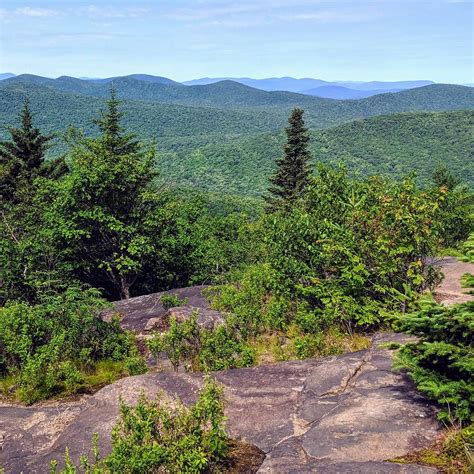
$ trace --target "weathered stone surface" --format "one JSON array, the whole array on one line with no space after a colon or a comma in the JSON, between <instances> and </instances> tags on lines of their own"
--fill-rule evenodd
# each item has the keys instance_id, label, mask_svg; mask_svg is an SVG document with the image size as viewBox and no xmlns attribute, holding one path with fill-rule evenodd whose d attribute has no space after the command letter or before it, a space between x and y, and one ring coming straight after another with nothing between
<instances>
[{"instance_id":1,"label":"weathered stone surface","mask_svg":"<svg viewBox=\"0 0 474 474\"><path fill-rule=\"evenodd\" d=\"M179 322L183 322L189 319L193 314L197 314L197 323L200 328L211 330L224 323L224 319L222 315L219 311L204 308L200 308L189 305L175 308L170 308L168 312L169 318L175 318Z\"/></svg>"},{"instance_id":2,"label":"weathered stone surface","mask_svg":"<svg viewBox=\"0 0 474 474\"><path fill-rule=\"evenodd\" d=\"M445 276L442 282L437 288L435 293L437 301L443 304L449 305L462 303L470 301L474 301L474 295L467 294L468 290L461 287L461 277L466 273L474 274L474 264L466 262L462 262L453 257L445 257L433 263L440 267Z\"/></svg>"},{"instance_id":3,"label":"weathered stone surface","mask_svg":"<svg viewBox=\"0 0 474 474\"><path fill-rule=\"evenodd\" d=\"M182 322L190 318L193 313L197 314L197 325L203 329L213 329L224 322L224 318L220 312L210 309L208 300L203 294L203 290L208 287L204 286L196 286L142 296L115 302L113 310L107 311L104 315L104 319L109 319L115 314L119 314L121 325L124 329L130 330L139 335L149 334L155 331L162 332L166 331L169 327L170 319L174 317L178 322ZM161 297L166 294L175 295L184 300L187 302L182 306L166 309L161 303Z\"/></svg>"},{"instance_id":4,"label":"weathered stone surface","mask_svg":"<svg viewBox=\"0 0 474 474\"><path fill-rule=\"evenodd\" d=\"M227 402L228 427L230 435L256 445L266 453L266 458L260 472L288 473L321 472L378 472L385 473L436 472L429 468L392 464L383 461L407 453L428 444L439 431L433 406L416 392L410 381L404 375L391 372L391 352L377 345L401 336L379 335L372 349L325 359L287 362L246 369L237 369L216 373L216 378L224 385ZM0 461L8 472L45 472L51 458L60 459L67 445L74 460L88 447L93 433L99 433L101 448L105 454L109 448L109 435L118 413L118 396L130 403L135 402L141 390L151 397L161 390L171 395L179 395L185 403L193 403L202 384L202 375L156 372L123 379L76 403L60 403L53 407L0 407L0 431L4 433ZM59 429L50 428L50 420L60 420Z\"/></svg>"}]
</instances>

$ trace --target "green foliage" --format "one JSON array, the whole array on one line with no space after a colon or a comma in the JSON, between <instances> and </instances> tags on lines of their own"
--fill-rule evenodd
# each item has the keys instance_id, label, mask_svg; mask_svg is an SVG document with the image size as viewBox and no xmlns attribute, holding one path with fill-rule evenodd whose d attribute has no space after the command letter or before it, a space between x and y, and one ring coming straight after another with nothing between
<instances>
[{"instance_id":1,"label":"green foliage","mask_svg":"<svg viewBox=\"0 0 474 474\"><path fill-rule=\"evenodd\" d=\"M160 299L160 303L162 304L165 309L170 309L170 308L182 306L187 304L188 300L185 298L181 298L177 295L171 294L163 294Z\"/></svg>"},{"instance_id":2,"label":"green foliage","mask_svg":"<svg viewBox=\"0 0 474 474\"><path fill-rule=\"evenodd\" d=\"M229 447L229 443L225 428L224 406L222 389L212 379L207 378L195 404L187 408L179 399L168 399L164 394L158 395L156 399L150 401L141 393L136 406L129 406L122 402L120 409L120 418L112 432L112 452L101 460L97 445L97 436L93 440L94 459L90 462L85 455L81 457L81 466L87 473L110 473L114 472L143 473L163 472L180 473L218 472L226 458ZM66 450L64 460L65 468L59 472L66 473L76 472L76 467ZM58 462L52 461L51 472L56 473Z\"/></svg>"},{"instance_id":3,"label":"green foliage","mask_svg":"<svg viewBox=\"0 0 474 474\"><path fill-rule=\"evenodd\" d=\"M461 258L461 260L472 263L474 263L474 232L471 232L469 236L466 241L466 242L463 243L462 248L463 255Z\"/></svg>"},{"instance_id":4,"label":"green foliage","mask_svg":"<svg viewBox=\"0 0 474 474\"><path fill-rule=\"evenodd\" d=\"M440 235L435 223L442 196L437 190L424 191L417 188L412 179L396 182L375 178L364 180L351 179L345 169L320 166L318 176L314 179L303 200L291 210L264 216L256 227L255 239L261 239L262 243L256 263L234 274L230 281L216 290L212 301L216 308L233 314L239 331L246 337L268 331L286 331L291 324L296 324L303 334L317 334L335 326L350 333L354 330L380 326L389 311L404 311L416 300L418 292L435 284L439 276L428 268L427 259L436 253ZM302 336L302 346L317 344Z\"/></svg>"},{"instance_id":5,"label":"green foliage","mask_svg":"<svg viewBox=\"0 0 474 474\"><path fill-rule=\"evenodd\" d=\"M307 130L304 125L303 115L304 110L296 108L292 112L289 118L289 125L286 129L287 141L284 147L284 157L277 161L277 173L270 179L271 185L269 189L269 194L266 198L267 203L271 211L283 208L286 209L290 208L298 198L302 196L309 183L309 179L311 172L309 164L311 156L308 150L309 135Z\"/></svg>"},{"instance_id":6,"label":"green foliage","mask_svg":"<svg viewBox=\"0 0 474 474\"><path fill-rule=\"evenodd\" d=\"M416 342L407 344L399 351L397 366L406 369L415 382L419 390L440 403L444 408L440 415L442 419L450 421L472 422L474 411L474 355L472 349L472 335L474 331L474 301L449 307L433 304L416 313L401 316L397 326L399 330L415 335L420 339Z\"/></svg>"},{"instance_id":7,"label":"green foliage","mask_svg":"<svg viewBox=\"0 0 474 474\"><path fill-rule=\"evenodd\" d=\"M470 294L474 294L474 275L467 273L462 276L461 280L461 284L463 288L466 288L471 289L467 292Z\"/></svg>"},{"instance_id":8,"label":"green foliage","mask_svg":"<svg viewBox=\"0 0 474 474\"><path fill-rule=\"evenodd\" d=\"M45 228L43 212L49 202L39 191L44 183L57 179L66 171L62 160L45 162L45 154L52 137L43 135L33 124L33 118L27 101L25 102L20 116L21 128L7 127L12 139L0 143L0 306L8 299L23 298L31 301L35 299L37 292L57 286L59 277L66 269L60 264L61 255L52 248L51 243L53 239L51 233Z\"/></svg>"},{"instance_id":9,"label":"green foliage","mask_svg":"<svg viewBox=\"0 0 474 474\"><path fill-rule=\"evenodd\" d=\"M81 389L84 385L86 375L93 372L98 361L108 359L130 365L126 373L135 373L143 371L145 365L139 363L139 356L132 336L121 330L118 321L104 322L98 314L108 306L100 297L97 290L81 290L70 288L60 295L44 296L39 304L33 305L23 302L9 301L4 308L0 308L0 375L5 376L13 376L17 395L23 402L30 403L60 393L72 393Z\"/></svg>"},{"instance_id":10,"label":"green foliage","mask_svg":"<svg viewBox=\"0 0 474 474\"><path fill-rule=\"evenodd\" d=\"M254 365L255 361L255 350L239 336L239 333L229 326L222 325L213 330L207 330L201 331L200 338L200 347L198 357L198 366L201 370L210 371L227 370L225 369L248 367Z\"/></svg>"},{"instance_id":11,"label":"green foliage","mask_svg":"<svg viewBox=\"0 0 474 474\"><path fill-rule=\"evenodd\" d=\"M103 135L96 139L77 138L68 159L69 173L51 190L55 198L49 212L49 220L54 221L61 244L68 249L69 257L74 263L79 273L100 273L122 298L128 298L133 284L145 258L154 252L153 237L156 226L153 211L156 207L158 199L152 184L156 176L153 149L145 149L131 136L124 134L119 122L118 103L113 93L106 111L98 122Z\"/></svg>"},{"instance_id":12,"label":"green foliage","mask_svg":"<svg viewBox=\"0 0 474 474\"><path fill-rule=\"evenodd\" d=\"M221 325L211 330L201 329L197 323L197 314L196 312L190 318L178 324L175 318L171 318L169 330L164 333L154 335L147 343L149 350L158 361L160 353L164 353L176 372L181 365L187 370L195 370L212 371L251 366L255 361L255 354L251 347L243 341L235 327L227 325Z\"/></svg>"},{"instance_id":13,"label":"green foliage","mask_svg":"<svg viewBox=\"0 0 474 474\"><path fill-rule=\"evenodd\" d=\"M24 188L32 184L33 179L41 173L45 171L45 157L48 146L53 136L46 136L41 134L40 130L33 125L33 118L30 110L28 101L25 101L20 115L21 128L9 127L7 129L11 137L11 141L6 141L0 142L0 198L5 201L11 201L16 200L16 195L20 188Z\"/></svg>"},{"instance_id":14,"label":"green foliage","mask_svg":"<svg viewBox=\"0 0 474 474\"><path fill-rule=\"evenodd\" d=\"M435 185L442 194L443 198L440 204L440 210L438 220L440 231L440 236L445 247L455 247L467 239L474 228L474 193L466 186L460 184L460 180L444 166L438 165L434 172L433 179Z\"/></svg>"},{"instance_id":15,"label":"green foliage","mask_svg":"<svg viewBox=\"0 0 474 474\"><path fill-rule=\"evenodd\" d=\"M157 360L160 353L164 352L171 363L176 372L181 364L192 360L196 357L199 351L199 329L197 323L197 315L195 312L190 318L181 323L177 323L176 318L171 318L169 330L162 334L157 334L151 339L147 341L148 348Z\"/></svg>"},{"instance_id":16,"label":"green foliage","mask_svg":"<svg viewBox=\"0 0 474 474\"><path fill-rule=\"evenodd\" d=\"M459 176L468 187L474 185L474 172L470 164L472 160L471 142L473 115L472 111L458 110L447 112L415 112L376 117L359 120L325 130L312 130L309 150L318 161L326 164L344 162L351 174L363 176L381 175L395 179L399 179L414 171L417 175L417 182L422 186L432 185L433 165L439 162L445 163L454 175ZM166 177L179 185L248 196L260 196L268 188L268 177L276 171L275 162L280 156L285 140L285 134L267 132L262 134L230 137L225 140L209 139L205 142L189 141L179 146L169 147L161 142L159 168ZM311 113L305 107L307 123Z\"/></svg>"}]
</instances>

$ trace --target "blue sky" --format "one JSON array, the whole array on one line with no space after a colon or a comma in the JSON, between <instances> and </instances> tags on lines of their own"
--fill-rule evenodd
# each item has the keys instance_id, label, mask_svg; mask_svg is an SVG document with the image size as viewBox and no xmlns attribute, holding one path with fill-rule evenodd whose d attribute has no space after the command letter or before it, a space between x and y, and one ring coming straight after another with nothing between
<instances>
[{"instance_id":1,"label":"blue sky","mask_svg":"<svg viewBox=\"0 0 474 474\"><path fill-rule=\"evenodd\" d=\"M0 72L31 73L54 77L62 75L101 77L137 73L148 73L183 80L206 76L238 76L263 77L278 76L311 77L329 80L383 80L430 79L440 82L466 83L473 82L473 1L459 0L354 0L350 1L332 0L180 0L126 1L38 0L34 1L2 0L0 7Z\"/></svg>"}]
</instances>

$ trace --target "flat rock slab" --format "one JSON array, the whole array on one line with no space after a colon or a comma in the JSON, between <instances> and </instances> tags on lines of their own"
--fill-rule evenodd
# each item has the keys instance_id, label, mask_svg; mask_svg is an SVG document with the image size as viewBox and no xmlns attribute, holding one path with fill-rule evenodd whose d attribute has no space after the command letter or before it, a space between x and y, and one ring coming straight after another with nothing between
<instances>
[{"instance_id":1,"label":"flat rock slab","mask_svg":"<svg viewBox=\"0 0 474 474\"><path fill-rule=\"evenodd\" d=\"M259 472L289 473L322 472L326 473L379 472L384 473L437 472L432 468L388 463L387 459L400 456L429 444L438 433L440 427L435 418L435 407L415 391L412 384L404 375L391 372L392 353L378 344L401 339L401 335L377 335L370 350L316 360L292 361L246 369L235 369L217 373L215 377L224 386L227 403L228 428L230 435L256 445L267 454ZM170 395L177 395L186 403L193 403L203 383L202 374L179 374L171 372L155 372L123 379L80 401L40 407L0 406L0 430L3 434L0 463L8 472L47 473L50 459L61 459L67 446L74 460L90 448L92 433L98 433L103 454L109 449L110 431L117 418L119 395L128 403L134 403L141 392L151 397L161 390Z\"/></svg>"},{"instance_id":2,"label":"flat rock slab","mask_svg":"<svg viewBox=\"0 0 474 474\"><path fill-rule=\"evenodd\" d=\"M470 301L474 301L474 295L467 294L468 289L461 287L461 278L464 274L469 273L474 275L474 264L466 262L462 262L453 257L445 257L434 263L435 265L440 267L444 275L444 279L436 289L435 293L437 301L447 305L458 304Z\"/></svg>"},{"instance_id":3,"label":"flat rock slab","mask_svg":"<svg viewBox=\"0 0 474 474\"><path fill-rule=\"evenodd\" d=\"M164 295L172 295L177 296L181 299L187 299L187 303L179 308L184 311L197 311L202 315L206 314L206 322L215 312L210 310L208 299L203 294L203 290L207 288L205 285L197 286L171 290L166 292L155 293L119 301L113 303L113 310L105 313L106 320L116 313L120 315L120 323L123 328L139 334L155 329L164 329L169 318L169 314L170 310L166 309L161 303L161 297ZM162 321L162 327L159 325ZM171 308L175 310L178 308Z\"/></svg>"}]
</instances>

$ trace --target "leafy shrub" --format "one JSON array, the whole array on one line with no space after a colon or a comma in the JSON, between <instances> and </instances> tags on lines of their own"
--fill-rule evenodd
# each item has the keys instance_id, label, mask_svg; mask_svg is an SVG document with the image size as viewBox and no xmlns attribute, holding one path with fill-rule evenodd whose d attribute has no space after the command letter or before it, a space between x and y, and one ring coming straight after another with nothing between
<instances>
[{"instance_id":1,"label":"leafy shrub","mask_svg":"<svg viewBox=\"0 0 474 474\"><path fill-rule=\"evenodd\" d=\"M400 316L397 326L399 330L418 336L419 341L404 345L398 355L397 366L406 369L420 391L441 404L445 408L440 414L441 419L450 421L457 420L464 422L472 421L474 413L474 359L472 351L472 335L474 331L474 301L450 307L433 304L416 313Z\"/></svg>"},{"instance_id":2,"label":"leafy shrub","mask_svg":"<svg viewBox=\"0 0 474 474\"><path fill-rule=\"evenodd\" d=\"M468 293L470 294L474 294L474 275L467 273L462 276L461 280L461 284L463 288L467 288L469 289Z\"/></svg>"},{"instance_id":3,"label":"leafy shrub","mask_svg":"<svg viewBox=\"0 0 474 474\"><path fill-rule=\"evenodd\" d=\"M166 310L167 309L168 309L185 305L189 302L187 298L180 298L179 295L171 294L165 294L160 297L160 302Z\"/></svg>"},{"instance_id":4,"label":"leafy shrub","mask_svg":"<svg viewBox=\"0 0 474 474\"><path fill-rule=\"evenodd\" d=\"M19 399L29 403L63 392L71 393L81 388L87 374L93 372L94 366L98 361L108 359L129 365L128 373L136 373L145 370L141 361L132 336L123 331L116 319L110 323L101 319L100 312L109 305L101 299L97 290L80 290L71 288L61 295L44 296L42 302L36 305L13 301L0 309L0 376L15 376Z\"/></svg>"},{"instance_id":5,"label":"leafy shrub","mask_svg":"<svg viewBox=\"0 0 474 474\"><path fill-rule=\"evenodd\" d=\"M255 228L255 238L263 241L255 263L231 275L226 284L213 291L211 297L214 308L234 314L240 333L247 337L268 331L286 331L293 322L305 333L314 335L335 326L346 332L376 328L383 324L387 313L394 311L407 311L416 300L420 291L433 286L439 281L439 274L429 268L428 258L436 253L440 239L438 228L435 224L443 194L439 189L419 190L411 177L399 183L376 177L364 180L350 179L345 168L320 166L318 175L303 199L287 212L273 213L262 218Z\"/></svg>"},{"instance_id":6,"label":"leafy shrub","mask_svg":"<svg viewBox=\"0 0 474 474\"><path fill-rule=\"evenodd\" d=\"M239 368L252 366L255 362L255 351L239 337L238 333L232 330L229 326L222 325L213 330L206 330L201 332L199 356L198 354L199 369L207 371L212 371L223 370L233 368Z\"/></svg>"},{"instance_id":7,"label":"leafy shrub","mask_svg":"<svg viewBox=\"0 0 474 474\"><path fill-rule=\"evenodd\" d=\"M463 255L462 260L467 262L474 263L474 232L472 232L462 247Z\"/></svg>"},{"instance_id":8,"label":"leafy shrub","mask_svg":"<svg viewBox=\"0 0 474 474\"><path fill-rule=\"evenodd\" d=\"M197 314L193 313L191 317L182 323L178 323L175 317L171 318L169 330L161 334L155 334L151 339L147 341L148 348L157 360L161 352L165 353L176 372L180 365L184 363L192 360L196 357L199 350L199 329L197 323Z\"/></svg>"},{"instance_id":9,"label":"leafy shrub","mask_svg":"<svg viewBox=\"0 0 474 474\"><path fill-rule=\"evenodd\" d=\"M105 458L101 460L97 447L97 436L93 440L94 459L90 461L85 457L81 457L81 465L86 471L98 474L115 472L140 473L168 472L175 473L215 472L227 457L229 442L225 429L223 394L222 390L213 380L208 378L195 404L187 408L179 399L167 399L163 393L154 400L149 400L142 394L134 407L121 403L119 420L112 432L112 452ZM66 449L64 473L76 472L76 468ZM51 472L56 472L57 462L52 461Z\"/></svg>"},{"instance_id":10,"label":"leafy shrub","mask_svg":"<svg viewBox=\"0 0 474 474\"><path fill-rule=\"evenodd\" d=\"M159 353L164 353L171 363L175 371L182 365L188 370L197 370L212 371L240 367L245 367L253 365L255 358L254 351L241 340L237 331L227 325L222 325L212 330L201 329L197 324L197 314L195 313L186 321L178 323L175 318L171 318L169 331L161 334L155 334L147 343L151 352L158 361Z\"/></svg>"}]
</instances>

